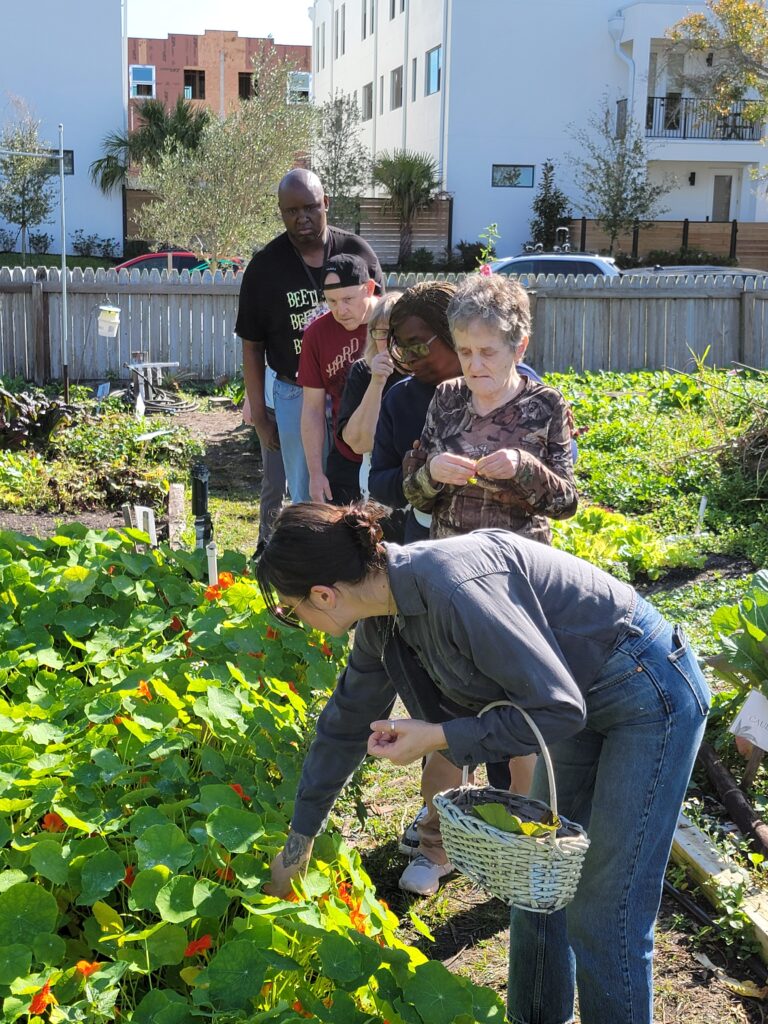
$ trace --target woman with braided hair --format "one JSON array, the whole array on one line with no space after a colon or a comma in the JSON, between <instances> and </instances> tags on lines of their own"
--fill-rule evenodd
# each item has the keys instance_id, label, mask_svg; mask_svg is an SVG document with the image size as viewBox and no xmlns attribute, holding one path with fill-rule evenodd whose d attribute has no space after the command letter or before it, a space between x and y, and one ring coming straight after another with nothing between
<instances>
[{"instance_id":1,"label":"woman with braided hair","mask_svg":"<svg viewBox=\"0 0 768 1024\"><path fill-rule=\"evenodd\" d=\"M590 845L574 901L549 916L513 909L510 918L509 1021L553 1024L573 1020L575 985L583 1024L651 1024L653 933L670 847L708 711L710 692L683 631L669 624L627 584L569 554L507 530L491 529L405 546L381 542L381 510L369 504L348 506L297 504L282 510L257 568L258 581L268 606L281 621L343 636L355 624L354 644L347 665L317 722L316 733L304 763L287 842L272 864L271 895L290 895L291 881L309 862L314 837L323 828L337 796L367 753L403 766L432 753L466 766L532 752L536 743L518 708L525 710L537 724L554 762L559 813L589 830ZM547 777L539 764L531 796L547 800ZM401 698L409 718L392 718L396 696ZM492 707L480 719L477 712L496 701L515 703Z\"/></svg>"}]
</instances>

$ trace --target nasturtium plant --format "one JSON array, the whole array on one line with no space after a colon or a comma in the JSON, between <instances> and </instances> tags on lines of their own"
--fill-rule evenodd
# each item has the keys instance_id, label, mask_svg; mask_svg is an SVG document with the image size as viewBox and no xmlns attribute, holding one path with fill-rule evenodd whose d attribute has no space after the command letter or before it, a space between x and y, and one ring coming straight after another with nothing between
<instances>
[{"instance_id":1,"label":"nasturtium plant","mask_svg":"<svg viewBox=\"0 0 768 1024\"><path fill-rule=\"evenodd\" d=\"M159 549L137 552L137 531L92 532L69 525L48 541L0 531L0 1021L106 1022L117 1019L147 1024L192 1024L199 1019L235 1022L298 1022L311 1015L330 1024L440 1024L503 1021L503 1006L494 994L452 974L397 939L397 919L379 900L358 856L334 832L318 837L312 866L290 900L277 900L261 891L272 859L284 842L302 762L316 714L333 686L347 649L344 641L281 628L271 621L242 555L223 552L218 584L209 586L204 553Z\"/></svg>"}]
</instances>

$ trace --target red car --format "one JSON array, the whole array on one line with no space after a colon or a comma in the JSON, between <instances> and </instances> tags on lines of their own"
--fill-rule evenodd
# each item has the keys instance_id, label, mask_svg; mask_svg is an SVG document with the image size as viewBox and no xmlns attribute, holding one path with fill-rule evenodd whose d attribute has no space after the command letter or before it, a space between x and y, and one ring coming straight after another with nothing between
<instances>
[{"instance_id":1,"label":"red car","mask_svg":"<svg viewBox=\"0 0 768 1024\"><path fill-rule=\"evenodd\" d=\"M169 257L171 261L171 269L180 271L185 270L191 271L196 270L204 271L210 268L210 260L202 260L193 252L181 250L171 250L145 254L133 258L116 265L115 270L126 269L130 270L134 269L150 271L154 269L167 270ZM236 257L229 259L223 259L219 261L218 268L223 271L232 270L235 274L243 269L245 262L241 259Z\"/></svg>"}]
</instances>

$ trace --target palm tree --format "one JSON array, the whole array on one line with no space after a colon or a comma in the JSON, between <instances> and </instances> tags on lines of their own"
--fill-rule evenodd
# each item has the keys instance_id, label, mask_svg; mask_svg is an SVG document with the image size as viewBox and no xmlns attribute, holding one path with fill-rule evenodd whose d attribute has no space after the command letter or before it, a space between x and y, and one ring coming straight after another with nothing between
<instances>
[{"instance_id":1,"label":"palm tree","mask_svg":"<svg viewBox=\"0 0 768 1024\"><path fill-rule=\"evenodd\" d=\"M157 165L166 147L177 149L194 149L198 144L203 131L211 116L207 109L195 107L181 96L169 113L161 101L149 98L141 106L141 126L129 133L111 132L104 138L102 145L104 155L92 163L89 170L91 179L103 192L108 193L124 185L130 165Z\"/></svg>"},{"instance_id":2,"label":"palm tree","mask_svg":"<svg viewBox=\"0 0 768 1024\"><path fill-rule=\"evenodd\" d=\"M417 213L430 206L441 186L436 161L428 154L399 149L391 153L383 152L374 163L372 174L374 183L385 187L389 194L384 207L392 210L398 218L400 231L398 263L402 264L410 258L413 239L413 222Z\"/></svg>"}]
</instances>

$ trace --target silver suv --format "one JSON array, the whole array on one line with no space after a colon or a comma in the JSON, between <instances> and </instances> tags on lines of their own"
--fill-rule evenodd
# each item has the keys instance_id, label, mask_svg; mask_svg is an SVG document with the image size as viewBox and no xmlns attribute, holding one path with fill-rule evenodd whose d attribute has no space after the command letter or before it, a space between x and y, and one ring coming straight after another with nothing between
<instances>
[{"instance_id":1,"label":"silver suv","mask_svg":"<svg viewBox=\"0 0 768 1024\"><path fill-rule=\"evenodd\" d=\"M555 274L574 275L620 276L620 272L612 257L601 256L587 253L565 252L527 252L517 256L498 259L489 264L493 273L521 275Z\"/></svg>"}]
</instances>

